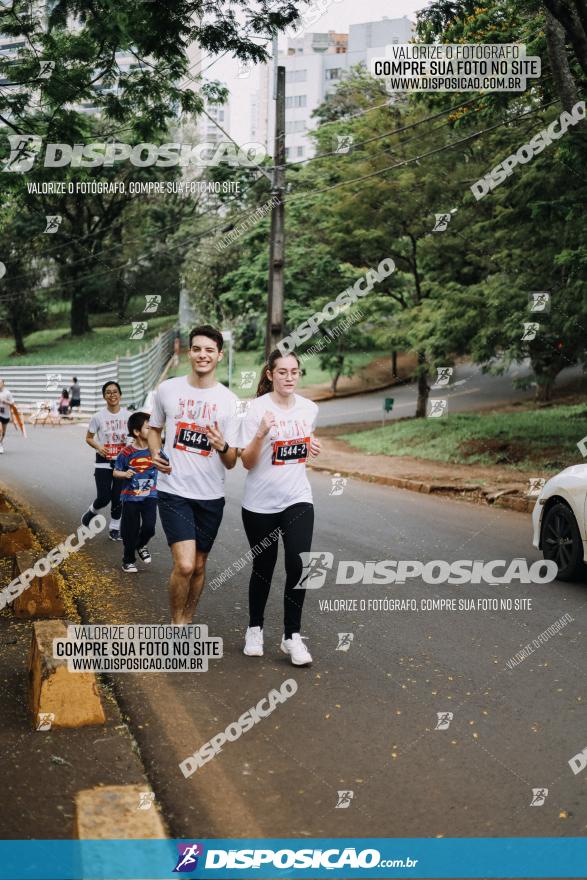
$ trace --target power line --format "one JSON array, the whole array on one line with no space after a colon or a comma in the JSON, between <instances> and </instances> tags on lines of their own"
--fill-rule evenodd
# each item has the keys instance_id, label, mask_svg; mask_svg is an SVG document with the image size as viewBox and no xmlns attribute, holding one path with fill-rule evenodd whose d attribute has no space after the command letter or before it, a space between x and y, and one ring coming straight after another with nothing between
<instances>
[{"instance_id":1,"label":"power line","mask_svg":"<svg viewBox=\"0 0 587 880\"><path fill-rule=\"evenodd\" d=\"M425 122L435 119L453 112L462 107L480 100L484 96L480 96L465 101L452 107L429 116L415 122L372 137L358 143L353 143L353 149L364 145L417 127ZM351 155L333 151L326 153L318 154L307 158L292 162L288 162L286 167L290 167L307 163L332 156L338 156ZM377 109L381 107L389 106L389 104L384 104L372 109ZM320 126L317 130L319 131L324 126Z\"/></svg>"},{"instance_id":2,"label":"power line","mask_svg":"<svg viewBox=\"0 0 587 880\"><path fill-rule=\"evenodd\" d=\"M336 183L324 188L307 193L302 192L288 196L288 201L297 200L306 197L314 197L327 191L375 177L392 170L412 164L430 156L444 152L496 129L526 116L535 114L558 102L557 98L538 108L524 112L507 120L503 120L494 125L473 133L450 144L434 149L379 170L353 179Z\"/></svg>"}]
</instances>

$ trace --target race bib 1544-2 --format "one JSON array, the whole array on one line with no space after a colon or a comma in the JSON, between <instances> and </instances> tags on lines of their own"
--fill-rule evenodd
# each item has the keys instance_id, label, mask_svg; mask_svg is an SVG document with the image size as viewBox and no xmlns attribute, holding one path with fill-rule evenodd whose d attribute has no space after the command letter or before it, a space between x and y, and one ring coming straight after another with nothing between
<instances>
[{"instance_id":1,"label":"race bib 1544-2","mask_svg":"<svg viewBox=\"0 0 587 880\"><path fill-rule=\"evenodd\" d=\"M307 460L310 442L310 437L296 439L273 441L272 465L284 465L290 463L303 463Z\"/></svg>"},{"instance_id":2,"label":"race bib 1544-2","mask_svg":"<svg viewBox=\"0 0 587 880\"><path fill-rule=\"evenodd\" d=\"M195 453L207 456L211 454L213 450L208 440L207 433L205 428L194 423L178 422L174 440L174 448L183 451Z\"/></svg>"}]
</instances>

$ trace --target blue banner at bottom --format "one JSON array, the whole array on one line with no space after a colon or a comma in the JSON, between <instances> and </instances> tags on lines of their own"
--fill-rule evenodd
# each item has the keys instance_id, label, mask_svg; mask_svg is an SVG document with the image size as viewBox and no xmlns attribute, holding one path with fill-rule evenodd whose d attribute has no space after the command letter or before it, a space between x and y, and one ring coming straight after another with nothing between
<instances>
[{"instance_id":1,"label":"blue banner at bottom","mask_svg":"<svg viewBox=\"0 0 587 880\"><path fill-rule=\"evenodd\" d=\"M305 839L277 839L145 840L60 841L50 840L0 841L0 880L160 880L164 878L218 878L224 880L239 878L364 878L502 878L587 878L587 838L535 838L403 839L385 838Z\"/></svg>"}]
</instances>

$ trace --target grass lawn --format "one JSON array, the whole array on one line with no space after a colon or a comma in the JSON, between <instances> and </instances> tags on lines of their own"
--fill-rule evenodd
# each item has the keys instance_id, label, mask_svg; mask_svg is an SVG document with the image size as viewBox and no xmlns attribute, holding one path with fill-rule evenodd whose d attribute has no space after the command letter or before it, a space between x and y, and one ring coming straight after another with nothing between
<instances>
[{"instance_id":1,"label":"grass lawn","mask_svg":"<svg viewBox=\"0 0 587 880\"><path fill-rule=\"evenodd\" d=\"M368 454L382 454L390 456L408 456L451 463L475 463L483 465L503 465L524 471L558 471L564 467L584 461L576 445L587 433L587 405L561 405L517 412L459 413L436 419L409 419L393 422L384 427L341 436L346 442Z\"/></svg>"},{"instance_id":2,"label":"grass lawn","mask_svg":"<svg viewBox=\"0 0 587 880\"><path fill-rule=\"evenodd\" d=\"M241 399L254 396L259 378L259 374L264 359L259 353L251 351L244 352L234 352L232 389ZM300 382L300 389L313 385L330 382L331 378L328 372L321 370L318 357L311 357L302 365L306 372ZM353 353L348 360L352 364L354 371L368 364L378 357L386 354L386 352L375 350L372 351ZM189 374L191 367L184 352L181 357L181 361L179 367L169 373L168 378L176 376ZM253 386L249 388L240 388L241 374L245 371L254 371L256 374ZM228 352L226 352L225 357L219 366L217 373L219 381L226 382L228 378Z\"/></svg>"},{"instance_id":3,"label":"grass lawn","mask_svg":"<svg viewBox=\"0 0 587 880\"><path fill-rule=\"evenodd\" d=\"M130 340L131 324L130 318L120 326L98 327L88 334L78 337L71 337L64 327L47 329L33 332L24 339L28 354L20 356L13 356L14 342L11 338L0 338L0 365L19 366L53 364L72 364L108 362L122 355L137 353L144 344L155 337L160 332L174 325L177 317L171 316L154 317L147 315L148 328L142 340Z\"/></svg>"}]
</instances>

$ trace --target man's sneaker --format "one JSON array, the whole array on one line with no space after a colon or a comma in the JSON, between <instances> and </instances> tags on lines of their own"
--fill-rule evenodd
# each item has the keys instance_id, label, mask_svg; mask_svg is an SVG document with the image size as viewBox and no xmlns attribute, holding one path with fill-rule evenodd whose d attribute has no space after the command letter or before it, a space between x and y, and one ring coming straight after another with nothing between
<instances>
[{"instance_id":1,"label":"man's sneaker","mask_svg":"<svg viewBox=\"0 0 587 880\"><path fill-rule=\"evenodd\" d=\"M139 571L138 570L135 563L124 563L123 562L122 567L123 572L128 573L136 573Z\"/></svg>"},{"instance_id":2,"label":"man's sneaker","mask_svg":"<svg viewBox=\"0 0 587 880\"><path fill-rule=\"evenodd\" d=\"M258 627L248 627L246 632L245 641L245 645L243 651L244 654L250 656L263 656L263 632L261 628L257 626Z\"/></svg>"},{"instance_id":3,"label":"man's sneaker","mask_svg":"<svg viewBox=\"0 0 587 880\"><path fill-rule=\"evenodd\" d=\"M137 549L137 553L142 562L146 564L150 564L152 560L150 553L146 546Z\"/></svg>"},{"instance_id":4,"label":"man's sneaker","mask_svg":"<svg viewBox=\"0 0 587 880\"><path fill-rule=\"evenodd\" d=\"M109 532L109 536L111 540L116 541L120 541L122 540L119 529L110 529Z\"/></svg>"},{"instance_id":5,"label":"man's sneaker","mask_svg":"<svg viewBox=\"0 0 587 880\"><path fill-rule=\"evenodd\" d=\"M293 633L291 639L282 638L281 645L281 649L284 653L289 654L293 665L300 666L312 664L312 657L303 642L300 633Z\"/></svg>"},{"instance_id":6,"label":"man's sneaker","mask_svg":"<svg viewBox=\"0 0 587 880\"><path fill-rule=\"evenodd\" d=\"M0 442L0 454L3 454L4 453L4 449L2 444Z\"/></svg>"},{"instance_id":7,"label":"man's sneaker","mask_svg":"<svg viewBox=\"0 0 587 880\"><path fill-rule=\"evenodd\" d=\"M88 509L81 518L81 522L83 526L88 527L91 521L97 514Z\"/></svg>"}]
</instances>

